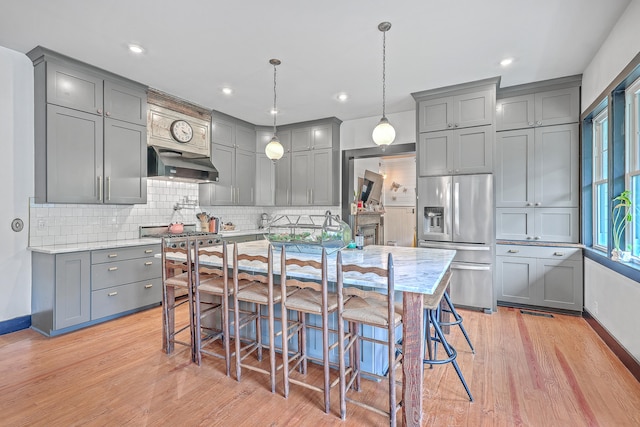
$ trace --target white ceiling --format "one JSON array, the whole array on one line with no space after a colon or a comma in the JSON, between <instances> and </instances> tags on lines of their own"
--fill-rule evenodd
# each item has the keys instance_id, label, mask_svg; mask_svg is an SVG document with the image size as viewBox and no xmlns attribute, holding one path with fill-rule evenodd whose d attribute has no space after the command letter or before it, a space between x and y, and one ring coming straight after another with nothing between
<instances>
[{"instance_id":1,"label":"white ceiling","mask_svg":"<svg viewBox=\"0 0 640 427\"><path fill-rule=\"evenodd\" d=\"M382 114L382 33L376 28L381 21L391 21L392 27L387 34L387 114L414 109L411 93L500 75L502 87L582 73L631 0L325 0L321 1L283 0L261 1L172 0L2 0L0 15L0 45L24 53L39 45L148 85L161 91L257 124L271 124L269 111L273 101L273 69L268 60L277 57L283 62L278 68L278 124L284 124L331 116L346 120ZM146 53L136 57L125 48L132 42L146 47ZM514 63L507 69L498 64L504 57L514 57ZM335 97L342 91L350 95L347 103L339 103ZM222 95L221 88L227 85L235 89L232 96Z\"/></svg>"}]
</instances>

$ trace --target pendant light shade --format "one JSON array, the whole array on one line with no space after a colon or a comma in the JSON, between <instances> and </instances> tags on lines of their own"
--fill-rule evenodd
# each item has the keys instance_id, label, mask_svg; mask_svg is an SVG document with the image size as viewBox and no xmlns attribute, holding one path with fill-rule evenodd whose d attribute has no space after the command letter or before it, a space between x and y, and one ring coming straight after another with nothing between
<instances>
[{"instance_id":1,"label":"pendant light shade","mask_svg":"<svg viewBox=\"0 0 640 427\"><path fill-rule=\"evenodd\" d=\"M273 65L274 71L274 100L272 113L273 115L273 136L272 138L265 148L265 153L268 158L273 161L279 160L284 154L284 149L277 137L276 128L277 104L276 79L276 66L281 64L281 61L277 59L272 59L268 62Z\"/></svg>"},{"instance_id":2,"label":"pendant light shade","mask_svg":"<svg viewBox=\"0 0 640 427\"><path fill-rule=\"evenodd\" d=\"M372 134L372 138L375 144L380 145L384 152L385 147L393 142L395 138L395 130L386 117L385 113L386 91L386 33L391 27L391 23L387 22L383 22L378 25L378 29L383 33L383 79L382 77L383 87L382 118L374 129Z\"/></svg>"}]
</instances>

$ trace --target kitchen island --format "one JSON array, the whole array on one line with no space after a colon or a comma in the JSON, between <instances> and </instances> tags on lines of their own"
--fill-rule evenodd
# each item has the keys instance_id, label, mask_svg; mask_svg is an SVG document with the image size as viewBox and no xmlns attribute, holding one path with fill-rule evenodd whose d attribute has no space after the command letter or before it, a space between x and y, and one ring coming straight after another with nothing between
<instances>
[{"instance_id":1,"label":"kitchen island","mask_svg":"<svg viewBox=\"0 0 640 427\"><path fill-rule=\"evenodd\" d=\"M357 264L363 267L386 267L388 254L392 253L394 264L394 284L397 292L402 292L404 313L403 318L403 372L404 376L403 389L404 400L402 424L408 426L420 426L422 417L423 353L424 343L423 318L423 294L432 294L448 270L456 252L449 250L369 245L362 250L346 249L342 251L344 264ZM345 273L343 278L345 285L369 287L382 290L386 290L386 281L376 276L365 277L352 273ZM238 243L238 253L265 255L269 244L265 239L260 241ZM291 265L286 273L292 277L312 279L320 279L319 275ZM336 253L328 255L328 281L336 283ZM274 248L273 270L276 275L280 275L280 249ZM318 259L320 254L290 252L289 255L302 259ZM240 268L255 271L260 271L259 267L253 262L240 263ZM231 268L232 256L229 260Z\"/></svg>"}]
</instances>

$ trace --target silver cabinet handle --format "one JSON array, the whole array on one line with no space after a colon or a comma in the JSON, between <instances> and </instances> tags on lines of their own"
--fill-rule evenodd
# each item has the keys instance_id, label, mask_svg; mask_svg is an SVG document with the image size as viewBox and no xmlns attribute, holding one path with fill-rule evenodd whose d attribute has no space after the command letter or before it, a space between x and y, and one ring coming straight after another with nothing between
<instances>
[{"instance_id":1,"label":"silver cabinet handle","mask_svg":"<svg viewBox=\"0 0 640 427\"><path fill-rule=\"evenodd\" d=\"M535 205L536 206L541 206L541 203L540 202L536 202Z\"/></svg>"},{"instance_id":2,"label":"silver cabinet handle","mask_svg":"<svg viewBox=\"0 0 640 427\"><path fill-rule=\"evenodd\" d=\"M519 250L515 249L510 249L509 248L508 253L519 253Z\"/></svg>"},{"instance_id":3,"label":"silver cabinet handle","mask_svg":"<svg viewBox=\"0 0 640 427\"><path fill-rule=\"evenodd\" d=\"M562 252L554 252L554 254L552 255L557 256L564 256L564 253Z\"/></svg>"},{"instance_id":4,"label":"silver cabinet handle","mask_svg":"<svg viewBox=\"0 0 640 427\"><path fill-rule=\"evenodd\" d=\"M144 263L145 266L149 266L153 264L153 263L152 261L148 261Z\"/></svg>"},{"instance_id":5,"label":"silver cabinet handle","mask_svg":"<svg viewBox=\"0 0 640 427\"><path fill-rule=\"evenodd\" d=\"M110 117L110 112L107 111L105 114L107 117Z\"/></svg>"},{"instance_id":6,"label":"silver cabinet handle","mask_svg":"<svg viewBox=\"0 0 640 427\"><path fill-rule=\"evenodd\" d=\"M526 206L532 206L533 204L529 202L530 203L526 203Z\"/></svg>"},{"instance_id":7,"label":"silver cabinet handle","mask_svg":"<svg viewBox=\"0 0 640 427\"><path fill-rule=\"evenodd\" d=\"M252 204L254 201L254 189L252 186L250 194L251 196L251 200L250 200Z\"/></svg>"},{"instance_id":8,"label":"silver cabinet handle","mask_svg":"<svg viewBox=\"0 0 640 427\"><path fill-rule=\"evenodd\" d=\"M530 126L534 126L534 122L528 122L529 127Z\"/></svg>"},{"instance_id":9,"label":"silver cabinet handle","mask_svg":"<svg viewBox=\"0 0 640 427\"><path fill-rule=\"evenodd\" d=\"M154 251L152 249L148 249L143 252L147 253L151 253Z\"/></svg>"},{"instance_id":10,"label":"silver cabinet handle","mask_svg":"<svg viewBox=\"0 0 640 427\"><path fill-rule=\"evenodd\" d=\"M102 201L103 194L102 181L102 176L98 176L97 178L98 182L98 200L101 201Z\"/></svg>"},{"instance_id":11,"label":"silver cabinet handle","mask_svg":"<svg viewBox=\"0 0 640 427\"><path fill-rule=\"evenodd\" d=\"M453 127L453 124L451 123L447 123L447 127L449 128Z\"/></svg>"},{"instance_id":12,"label":"silver cabinet handle","mask_svg":"<svg viewBox=\"0 0 640 427\"><path fill-rule=\"evenodd\" d=\"M109 253L108 258L115 258L119 255L116 253L112 253L114 254L110 254Z\"/></svg>"},{"instance_id":13,"label":"silver cabinet handle","mask_svg":"<svg viewBox=\"0 0 640 427\"><path fill-rule=\"evenodd\" d=\"M116 291L108 293L109 298L110 297L115 296L119 293Z\"/></svg>"},{"instance_id":14,"label":"silver cabinet handle","mask_svg":"<svg viewBox=\"0 0 640 427\"><path fill-rule=\"evenodd\" d=\"M109 266L108 271L114 271L118 270L118 267L110 267Z\"/></svg>"},{"instance_id":15,"label":"silver cabinet handle","mask_svg":"<svg viewBox=\"0 0 640 427\"><path fill-rule=\"evenodd\" d=\"M537 123L535 123L539 126L542 125L541 121L537 121Z\"/></svg>"},{"instance_id":16,"label":"silver cabinet handle","mask_svg":"<svg viewBox=\"0 0 640 427\"><path fill-rule=\"evenodd\" d=\"M110 201L111 195L110 191L111 189L111 180L109 175L107 178L106 176L107 194L107 201Z\"/></svg>"},{"instance_id":17,"label":"silver cabinet handle","mask_svg":"<svg viewBox=\"0 0 640 427\"><path fill-rule=\"evenodd\" d=\"M98 114L102 114L103 110L100 108L98 108L97 111Z\"/></svg>"},{"instance_id":18,"label":"silver cabinet handle","mask_svg":"<svg viewBox=\"0 0 640 427\"><path fill-rule=\"evenodd\" d=\"M527 241L528 240L531 240L533 238L530 236L526 236Z\"/></svg>"},{"instance_id":19,"label":"silver cabinet handle","mask_svg":"<svg viewBox=\"0 0 640 427\"><path fill-rule=\"evenodd\" d=\"M313 189L310 189L310 204L313 204Z\"/></svg>"},{"instance_id":20,"label":"silver cabinet handle","mask_svg":"<svg viewBox=\"0 0 640 427\"><path fill-rule=\"evenodd\" d=\"M459 124L457 123L453 126L456 128L460 127L459 126Z\"/></svg>"},{"instance_id":21,"label":"silver cabinet handle","mask_svg":"<svg viewBox=\"0 0 640 427\"><path fill-rule=\"evenodd\" d=\"M459 173L461 171L459 169L455 169L455 173Z\"/></svg>"},{"instance_id":22,"label":"silver cabinet handle","mask_svg":"<svg viewBox=\"0 0 640 427\"><path fill-rule=\"evenodd\" d=\"M148 284L144 286L146 290L147 289L152 288L153 286L153 284Z\"/></svg>"},{"instance_id":23,"label":"silver cabinet handle","mask_svg":"<svg viewBox=\"0 0 640 427\"><path fill-rule=\"evenodd\" d=\"M534 240L539 240L542 238L540 236L536 236L535 235Z\"/></svg>"}]
</instances>

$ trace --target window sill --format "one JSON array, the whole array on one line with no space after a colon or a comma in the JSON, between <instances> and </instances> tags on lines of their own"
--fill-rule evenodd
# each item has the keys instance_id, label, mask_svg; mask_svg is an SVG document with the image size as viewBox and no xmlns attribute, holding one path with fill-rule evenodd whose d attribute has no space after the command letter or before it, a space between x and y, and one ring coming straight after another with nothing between
<instances>
[{"instance_id":1,"label":"window sill","mask_svg":"<svg viewBox=\"0 0 640 427\"><path fill-rule=\"evenodd\" d=\"M640 264L632 262L623 262L613 261L601 251L596 250L592 248L584 248L584 256L589 259L610 269L628 278L637 282L640 282Z\"/></svg>"}]
</instances>

